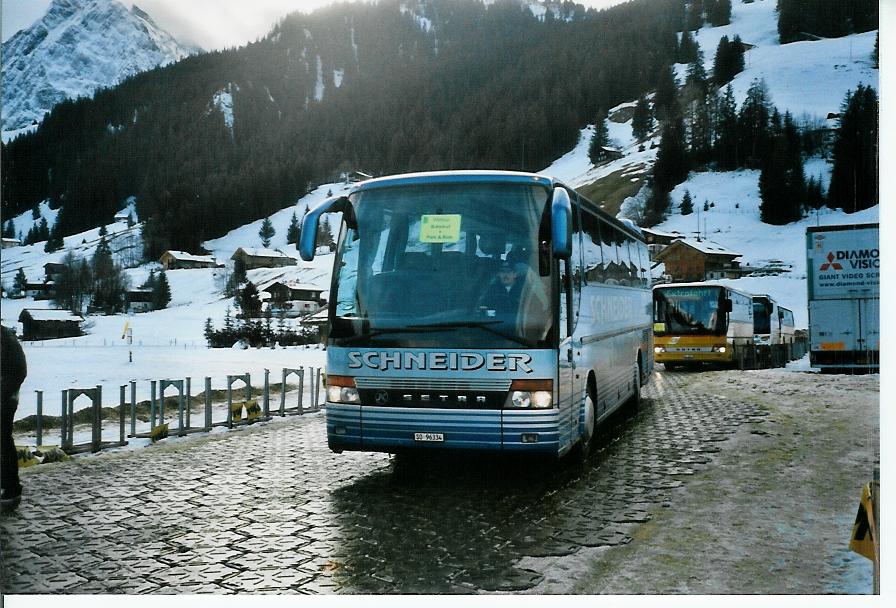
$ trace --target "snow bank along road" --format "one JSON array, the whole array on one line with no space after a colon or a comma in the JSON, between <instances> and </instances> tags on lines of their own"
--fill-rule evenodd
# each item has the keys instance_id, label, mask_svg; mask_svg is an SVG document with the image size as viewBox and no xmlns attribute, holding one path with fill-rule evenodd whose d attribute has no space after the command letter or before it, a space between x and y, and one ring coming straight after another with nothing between
<instances>
[{"instance_id":1,"label":"snow bank along road","mask_svg":"<svg viewBox=\"0 0 896 608\"><path fill-rule=\"evenodd\" d=\"M877 377L828 376L769 370L752 372L658 373L647 387L641 411L619 416L605 429L590 463L553 468L526 462L470 457L409 462L378 454L332 454L326 449L323 414L277 420L229 432L161 443L138 450L105 453L22 470L26 494L19 512L0 518L0 589L4 593L449 593L870 593L870 563L846 549L861 489L877 456Z\"/></svg>"}]
</instances>

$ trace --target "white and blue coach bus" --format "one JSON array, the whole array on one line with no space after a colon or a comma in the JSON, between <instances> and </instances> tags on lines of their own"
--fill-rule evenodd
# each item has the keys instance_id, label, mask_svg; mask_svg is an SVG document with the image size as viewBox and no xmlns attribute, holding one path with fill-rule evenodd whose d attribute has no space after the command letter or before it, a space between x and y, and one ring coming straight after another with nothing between
<instances>
[{"instance_id":1,"label":"white and blue coach bus","mask_svg":"<svg viewBox=\"0 0 896 608\"><path fill-rule=\"evenodd\" d=\"M625 402L640 400L640 386L654 369L648 251L638 229L613 218L566 186L546 176L509 172L462 171L423 173L377 178L359 184L347 197L329 199L307 213L301 230L300 250L303 260L313 260L319 217L325 213L343 213L330 292L326 406L328 445L334 451L357 450L399 453L416 449L482 450L562 456L573 450L586 455L596 426Z\"/></svg>"}]
</instances>

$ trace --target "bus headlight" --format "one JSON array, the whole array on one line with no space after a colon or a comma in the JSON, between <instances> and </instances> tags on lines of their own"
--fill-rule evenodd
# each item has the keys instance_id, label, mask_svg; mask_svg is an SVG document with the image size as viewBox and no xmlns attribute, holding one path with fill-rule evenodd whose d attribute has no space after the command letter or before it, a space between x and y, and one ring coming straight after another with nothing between
<instances>
[{"instance_id":1,"label":"bus headlight","mask_svg":"<svg viewBox=\"0 0 896 608\"><path fill-rule=\"evenodd\" d=\"M515 408L531 408L546 409L553 406L552 380L514 380L511 385L511 391L508 407Z\"/></svg>"},{"instance_id":2,"label":"bus headlight","mask_svg":"<svg viewBox=\"0 0 896 608\"><path fill-rule=\"evenodd\" d=\"M358 403L360 399L357 389L351 387L329 386L327 389L327 401L334 403Z\"/></svg>"},{"instance_id":3,"label":"bus headlight","mask_svg":"<svg viewBox=\"0 0 896 608\"><path fill-rule=\"evenodd\" d=\"M727 351L725 346L714 346L712 351L717 352L723 354Z\"/></svg>"},{"instance_id":4,"label":"bus headlight","mask_svg":"<svg viewBox=\"0 0 896 608\"><path fill-rule=\"evenodd\" d=\"M552 407L552 394L547 391L536 391L531 394L531 402L533 407L543 409Z\"/></svg>"},{"instance_id":5,"label":"bus headlight","mask_svg":"<svg viewBox=\"0 0 896 608\"><path fill-rule=\"evenodd\" d=\"M531 393L527 391L514 391L511 395L511 406L518 408L526 408L530 407L531 403Z\"/></svg>"},{"instance_id":6,"label":"bus headlight","mask_svg":"<svg viewBox=\"0 0 896 608\"><path fill-rule=\"evenodd\" d=\"M511 395L511 406L515 408L536 408L543 409L552 407L552 394L547 391L513 391Z\"/></svg>"},{"instance_id":7,"label":"bus headlight","mask_svg":"<svg viewBox=\"0 0 896 608\"><path fill-rule=\"evenodd\" d=\"M354 380L352 377L340 376L328 376L327 381L327 401L333 403L360 403L360 397L358 392L354 385Z\"/></svg>"},{"instance_id":8,"label":"bus headlight","mask_svg":"<svg viewBox=\"0 0 896 608\"><path fill-rule=\"evenodd\" d=\"M665 348L661 346L656 346L654 349L655 354L661 354L665 352Z\"/></svg>"}]
</instances>

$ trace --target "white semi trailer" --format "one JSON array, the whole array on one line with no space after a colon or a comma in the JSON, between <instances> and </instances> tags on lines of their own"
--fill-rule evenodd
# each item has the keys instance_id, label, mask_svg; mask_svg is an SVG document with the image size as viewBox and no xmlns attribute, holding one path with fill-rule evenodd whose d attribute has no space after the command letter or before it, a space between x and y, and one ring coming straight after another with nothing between
<instances>
[{"instance_id":1,"label":"white semi trailer","mask_svg":"<svg viewBox=\"0 0 896 608\"><path fill-rule=\"evenodd\" d=\"M880 330L880 275L879 224L858 224L814 227L808 228L806 233L810 352L810 364L824 371L861 372L879 370Z\"/></svg>"}]
</instances>

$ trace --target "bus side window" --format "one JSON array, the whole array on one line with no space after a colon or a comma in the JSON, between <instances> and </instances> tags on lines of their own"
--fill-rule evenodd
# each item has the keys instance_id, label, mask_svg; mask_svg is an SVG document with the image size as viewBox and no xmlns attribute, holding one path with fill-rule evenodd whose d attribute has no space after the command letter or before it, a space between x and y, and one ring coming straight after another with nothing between
<instances>
[{"instance_id":1,"label":"bus side window","mask_svg":"<svg viewBox=\"0 0 896 608\"><path fill-rule=\"evenodd\" d=\"M651 283L650 278L650 270L651 262L648 249L645 243L638 241L637 246L640 264L639 267L639 276L642 288L649 288Z\"/></svg>"},{"instance_id":2,"label":"bus side window","mask_svg":"<svg viewBox=\"0 0 896 608\"><path fill-rule=\"evenodd\" d=\"M629 237L627 240L627 246L629 254L629 277L631 285L640 287L640 271L639 254L637 248L637 242Z\"/></svg>"},{"instance_id":3,"label":"bus side window","mask_svg":"<svg viewBox=\"0 0 896 608\"><path fill-rule=\"evenodd\" d=\"M630 261L627 240L624 233L615 228L615 238L617 246L618 257L619 281L619 285L631 286L630 269Z\"/></svg>"},{"instance_id":4,"label":"bus side window","mask_svg":"<svg viewBox=\"0 0 896 608\"><path fill-rule=\"evenodd\" d=\"M584 277L586 286L603 283L605 276L599 226L600 222L597 217L582 208L581 212L582 220L583 255Z\"/></svg>"},{"instance_id":5,"label":"bus side window","mask_svg":"<svg viewBox=\"0 0 896 608\"><path fill-rule=\"evenodd\" d=\"M618 284L617 269L618 254L614 239L615 229L606 223L601 226L601 237L603 257L604 275L604 282L608 284Z\"/></svg>"}]
</instances>

